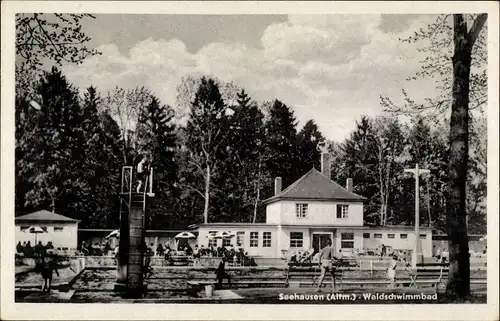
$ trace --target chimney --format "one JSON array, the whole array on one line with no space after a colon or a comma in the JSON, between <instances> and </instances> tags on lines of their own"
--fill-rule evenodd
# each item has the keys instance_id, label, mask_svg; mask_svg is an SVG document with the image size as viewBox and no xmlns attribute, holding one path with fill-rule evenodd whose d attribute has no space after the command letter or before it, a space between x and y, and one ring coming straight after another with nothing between
<instances>
[{"instance_id":1,"label":"chimney","mask_svg":"<svg viewBox=\"0 0 500 321\"><path fill-rule=\"evenodd\" d=\"M282 181L281 177L277 177L276 179L275 177L275 195L277 195L281 193L282 189Z\"/></svg>"},{"instance_id":2,"label":"chimney","mask_svg":"<svg viewBox=\"0 0 500 321\"><path fill-rule=\"evenodd\" d=\"M347 191L352 192L353 192L353 180L352 178L348 178L346 181L346 187Z\"/></svg>"},{"instance_id":3,"label":"chimney","mask_svg":"<svg viewBox=\"0 0 500 321\"><path fill-rule=\"evenodd\" d=\"M329 179L331 179L331 171L330 158L330 154L325 152L324 151L321 155L321 173Z\"/></svg>"}]
</instances>

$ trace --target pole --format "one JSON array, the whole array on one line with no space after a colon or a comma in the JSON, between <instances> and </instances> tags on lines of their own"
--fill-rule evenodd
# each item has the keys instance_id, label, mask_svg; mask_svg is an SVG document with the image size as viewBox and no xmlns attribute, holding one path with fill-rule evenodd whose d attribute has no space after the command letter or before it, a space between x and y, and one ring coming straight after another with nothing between
<instances>
[{"instance_id":1,"label":"pole","mask_svg":"<svg viewBox=\"0 0 500 321\"><path fill-rule=\"evenodd\" d=\"M419 264L423 263L423 257L421 248L420 231L420 223L419 200L419 167L417 162L415 169L415 236L416 244L415 242L414 261L413 259L414 264Z\"/></svg>"},{"instance_id":2,"label":"pole","mask_svg":"<svg viewBox=\"0 0 500 321\"><path fill-rule=\"evenodd\" d=\"M420 232L420 224L419 201L419 180L420 174L429 173L431 171L424 169L420 169L417 162L415 168L411 169L406 169L403 171L413 173L415 176L415 235L415 246L414 250L412 254L412 264L414 267L418 264L423 264L423 255L421 247Z\"/></svg>"}]
</instances>

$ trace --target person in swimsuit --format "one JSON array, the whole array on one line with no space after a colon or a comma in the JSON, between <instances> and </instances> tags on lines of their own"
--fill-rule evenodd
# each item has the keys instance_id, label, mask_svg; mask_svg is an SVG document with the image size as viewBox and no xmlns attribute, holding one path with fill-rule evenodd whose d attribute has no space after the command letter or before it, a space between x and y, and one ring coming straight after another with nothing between
<instances>
[{"instance_id":1,"label":"person in swimsuit","mask_svg":"<svg viewBox=\"0 0 500 321\"><path fill-rule=\"evenodd\" d=\"M40 266L40 273L43 279L42 288L42 292L50 293L50 289L52 281L53 275L54 270L59 278L59 273L57 267L57 261L55 257L50 250L46 255L45 253L41 256L40 261L41 259Z\"/></svg>"},{"instance_id":2,"label":"person in swimsuit","mask_svg":"<svg viewBox=\"0 0 500 321\"><path fill-rule=\"evenodd\" d=\"M390 282L390 287L393 288L395 287L396 273L397 266L398 262L398 258L395 256L393 256L389 267L387 272L387 276L391 283Z\"/></svg>"},{"instance_id":3,"label":"person in swimsuit","mask_svg":"<svg viewBox=\"0 0 500 321\"><path fill-rule=\"evenodd\" d=\"M325 248L321 249L319 258L321 266L321 274L318 281L318 291L320 291L325 274L328 269L332 276L332 290L335 291L335 269L331 261L335 259L335 253L330 239L328 239Z\"/></svg>"},{"instance_id":4,"label":"person in swimsuit","mask_svg":"<svg viewBox=\"0 0 500 321\"><path fill-rule=\"evenodd\" d=\"M145 184L147 176L149 172L149 168L148 157L147 155L144 155L140 162L137 165L136 169L137 175L137 179L138 183L136 192L139 193L141 192L141 188L143 184ZM144 186L144 190L148 187Z\"/></svg>"}]
</instances>

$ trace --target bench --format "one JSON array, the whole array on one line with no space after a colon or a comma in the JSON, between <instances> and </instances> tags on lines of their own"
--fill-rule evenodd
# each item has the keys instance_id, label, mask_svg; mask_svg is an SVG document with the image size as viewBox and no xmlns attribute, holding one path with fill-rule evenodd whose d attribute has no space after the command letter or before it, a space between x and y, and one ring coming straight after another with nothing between
<instances>
[{"instance_id":1,"label":"bench","mask_svg":"<svg viewBox=\"0 0 500 321\"><path fill-rule=\"evenodd\" d=\"M418 288L417 283L425 283L430 284L434 287L436 292L437 292L439 284L448 276L449 269L447 264L443 264L435 263L436 264L422 265L417 265L416 269L413 269L410 275L410 282L409 287L413 287Z\"/></svg>"},{"instance_id":2,"label":"bench","mask_svg":"<svg viewBox=\"0 0 500 321\"><path fill-rule=\"evenodd\" d=\"M251 280L235 277L237 278L231 278L230 286L247 287L270 287L274 286L283 287L286 285L284 280ZM189 286L187 293L196 296L199 291L205 289L209 286L215 287L219 281L216 279L209 279L205 280L190 280L186 282Z\"/></svg>"},{"instance_id":3,"label":"bench","mask_svg":"<svg viewBox=\"0 0 500 321\"><path fill-rule=\"evenodd\" d=\"M163 266L169 266L176 265L176 263L182 265L188 265L192 264L193 260L193 258L188 256L169 256L163 260Z\"/></svg>"},{"instance_id":4,"label":"bench","mask_svg":"<svg viewBox=\"0 0 500 321\"><path fill-rule=\"evenodd\" d=\"M426 284L430 284L434 287L436 292L438 291L438 286L442 283L446 282L448 276L449 270L449 263L431 263L429 264L417 264L416 268L410 275L410 282L409 287L413 286L417 289L417 283ZM477 278L475 279L470 279L470 284L486 284L488 280L484 279Z\"/></svg>"}]
</instances>

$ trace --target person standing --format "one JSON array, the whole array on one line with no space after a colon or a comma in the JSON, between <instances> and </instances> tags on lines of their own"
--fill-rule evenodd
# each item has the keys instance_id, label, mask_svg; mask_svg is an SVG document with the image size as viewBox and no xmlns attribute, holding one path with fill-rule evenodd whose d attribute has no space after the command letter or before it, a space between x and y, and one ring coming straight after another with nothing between
<instances>
[{"instance_id":1,"label":"person standing","mask_svg":"<svg viewBox=\"0 0 500 321\"><path fill-rule=\"evenodd\" d=\"M157 256L163 257L164 256L164 252L165 252L162 244L159 241L157 248L156 247L156 252Z\"/></svg>"},{"instance_id":2,"label":"person standing","mask_svg":"<svg viewBox=\"0 0 500 321\"><path fill-rule=\"evenodd\" d=\"M153 250L152 248L154 244L152 242L151 247L147 246L145 242L144 244L145 249L144 254L144 278L146 279L152 276L153 274L153 269L151 266L151 258L154 254Z\"/></svg>"},{"instance_id":3,"label":"person standing","mask_svg":"<svg viewBox=\"0 0 500 321\"><path fill-rule=\"evenodd\" d=\"M218 281L217 285L217 289L221 289L222 287L222 285L223 279L227 279L230 286L231 282L231 279L229 275L225 270L225 259L223 256L220 263L218 267L215 271L216 277Z\"/></svg>"},{"instance_id":4,"label":"person standing","mask_svg":"<svg viewBox=\"0 0 500 321\"><path fill-rule=\"evenodd\" d=\"M381 255L380 259L382 260L382 259L386 254L386 247L383 243L381 246Z\"/></svg>"},{"instance_id":5,"label":"person standing","mask_svg":"<svg viewBox=\"0 0 500 321\"><path fill-rule=\"evenodd\" d=\"M146 179L149 171L148 168L148 159L147 155L144 155L137 165L137 169L136 170L138 183L136 193L140 193L142 185L145 184ZM148 186L144 186L145 190Z\"/></svg>"},{"instance_id":6,"label":"person standing","mask_svg":"<svg viewBox=\"0 0 500 321\"><path fill-rule=\"evenodd\" d=\"M193 257L193 267L195 267L200 264L200 259L201 255L199 250L197 245L196 244L192 255Z\"/></svg>"},{"instance_id":7,"label":"person standing","mask_svg":"<svg viewBox=\"0 0 500 321\"><path fill-rule=\"evenodd\" d=\"M331 274L332 278L332 290L335 291L335 268L332 263L335 258L335 254L334 250L332 246L332 240L328 239L324 248L320 250L320 255L319 259L321 263L321 274L318 281L318 291L322 291L320 289L325 276L327 270L329 270Z\"/></svg>"},{"instance_id":8,"label":"person standing","mask_svg":"<svg viewBox=\"0 0 500 321\"><path fill-rule=\"evenodd\" d=\"M48 253L44 253L41 255L40 272L43 279L42 292L50 293L50 289L52 281L53 275L54 270L59 278L59 273L57 269L57 263L52 253L52 250L49 250Z\"/></svg>"},{"instance_id":9,"label":"person standing","mask_svg":"<svg viewBox=\"0 0 500 321\"><path fill-rule=\"evenodd\" d=\"M398 258L394 255L391 260L389 267L388 266L387 276L390 282L390 287L393 288L395 287L396 276L396 272L398 260Z\"/></svg>"}]
</instances>

